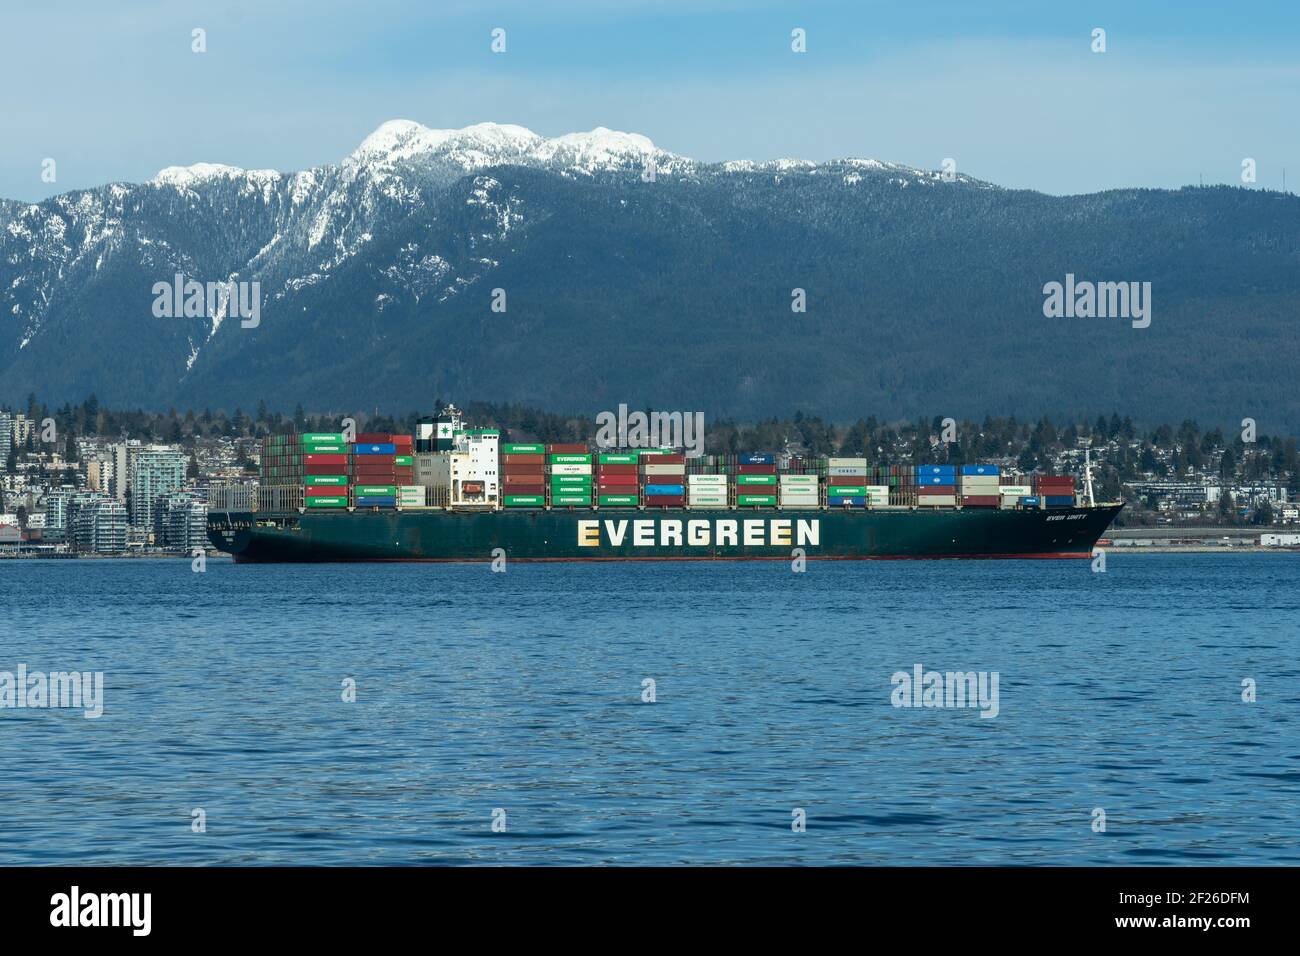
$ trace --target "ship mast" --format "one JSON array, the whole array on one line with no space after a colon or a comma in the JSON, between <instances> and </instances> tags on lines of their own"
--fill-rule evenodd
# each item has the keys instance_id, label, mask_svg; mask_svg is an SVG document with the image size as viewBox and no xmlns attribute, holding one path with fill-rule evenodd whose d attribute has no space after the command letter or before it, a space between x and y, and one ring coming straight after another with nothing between
<instances>
[{"instance_id":1,"label":"ship mast","mask_svg":"<svg viewBox=\"0 0 1300 956\"><path fill-rule=\"evenodd\" d=\"M1090 452L1091 438L1080 438L1077 443L1085 450L1084 479L1084 489L1087 502L1089 507L1095 507L1093 487L1091 471Z\"/></svg>"}]
</instances>

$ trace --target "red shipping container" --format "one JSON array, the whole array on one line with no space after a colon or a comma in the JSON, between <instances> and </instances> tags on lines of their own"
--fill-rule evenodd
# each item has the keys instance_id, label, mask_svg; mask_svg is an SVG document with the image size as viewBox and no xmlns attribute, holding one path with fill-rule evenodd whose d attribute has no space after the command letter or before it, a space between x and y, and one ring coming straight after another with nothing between
<instances>
[{"instance_id":1,"label":"red shipping container","mask_svg":"<svg viewBox=\"0 0 1300 956\"><path fill-rule=\"evenodd\" d=\"M544 495L544 485L538 484L536 485L520 485L512 486L504 492L508 495L535 495L539 496Z\"/></svg>"},{"instance_id":2,"label":"red shipping container","mask_svg":"<svg viewBox=\"0 0 1300 956\"><path fill-rule=\"evenodd\" d=\"M666 454L649 455L639 457L639 464L686 464L686 458L684 454L670 453Z\"/></svg>"},{"instance_id":3,"label":"red shipping container","mask_svg":"<svg viewBox=\"0 0 1300 956\"><path fill-rule=\"evenodd\" d=\"M769 465L761 464L743 464L735 467L733 474L775 474L778 467L774 464Z\"/></svg>"},{"instance_id":4,"label":"red shipping container","mask_svg":"<svg viewBox=\"0 0 1300 956\"><path fill-rule=\"evenodd\" d=\"M638 477L635 475L601 475L597 482L600 489L612 488L635 487L638 483Z\"/></svg>"},{"instance_id":5,"label":"red shipping container","mask_svg":"<svg viewBox=\"0 0 1300 956\"><path fill-rule=\"evenodd\" d=\"M503 482L505 486L512 487L519 485L535 485L542 486L545 482L545 478L544 474L537 472L532 472L528 473L512 473L506 474L503 478Z\"/></svg>"},{"instance_id":6,"label":"red shipping container","mask_svg":"<svg viewBox=\"0 0 1300 956\"><path fill-rule=\"evenodd\" d=\"M979 496L964 496L961 500L963 507L998 507L1000 502L998 495L986 496L983 495Z\"/></svg>"},{"instance_id":7,"label":"red shipping container","mask_svg":"<svg viewBox=\"0 0 1300 956\"><path fill-rule=\"evenodd\" d=\"M637 464L601 464L597 466L597 475L603 477L609 475L637 475L639 470Z\"/></svg>"},{"instance_id":8,"label":"red shipping container","mask_svg":"<svg viewBox=\"0 0 1300 956\"><path fill-rule=\"evenodd\" d=\"M949 495L954 496L958 493L955 485L949 486L945 485L921 486L916 489L920 494L931 495Z\"/></svg>"},{"instance_id":9,"label":"red shipping container","mask_svg":"<svg viewBox=\"0 0 1300 956\"><path fill-rule=\"evenodd\" d=\"M680 507L685 505L685 495L648 495L643 497L643 503L649 506L675 506Z\"/></svg>"},{"instance_id":10,"label":"red shipping container","mask_svg":"<svg viewBox=\"0 0 1300 956\"><path fill-rule=\"evenodd\" d=\"M302 473L306 475L336 475L341 473L348 474L350 472L346 465L334 464L327 463L321 464L308 463L303 466Z\"/></svg>"},{"instance_id":11,"label":"red shipping container","mask_svg":"<svg viewBox=\"0 0 1300 956\"><path fill-rule=\"evenodd\" d=\"M507 454L500 456L501 462L508 466L513 465L526 464L541 465L545 463L545 454Z\"/></svg>"},{"instance_id":12,"label":"red shipping container","mask_svg":"<svg viewBox=\"0 0 1300 956\"><path fill-rule=\"evenodd\" d=\"M349 489L345 486L311 486L309 485L304 487L303 492L304 496L310 497L321 496L345 496Z\"/></svg>"},{"instance_id":13,"label":"red shipping container","mask_svg":"<svg viewBox=\"0 0 1300 956\"><path fill-rule=\"evenodd\" d=\"M548 454L585 454L589 453L589 449L586 444L578 443L570 443L568 444L549 444L545 446Z\"/></svg>"},{"instance_id":14,"label":"red shipping container","mask_svg":"<svg viewBox=\"0 0 1300 956\"><path fill-rule=\"evenodd\" d=\"M345 454L308 454L303 456L304 463L309 464L321 464L344 465L348 463L349 456Z\"/></svg>"}]
</instances>

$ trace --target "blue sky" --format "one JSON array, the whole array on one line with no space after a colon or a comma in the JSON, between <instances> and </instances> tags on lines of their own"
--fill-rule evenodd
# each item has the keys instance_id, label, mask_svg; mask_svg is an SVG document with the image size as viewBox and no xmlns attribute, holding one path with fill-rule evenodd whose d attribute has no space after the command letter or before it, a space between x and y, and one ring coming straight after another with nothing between
<instances>
[{"instance_id":1,"label":"blue sky","mask_svg":"<svg viewBox=\"0 0 1300 956\"><path fill-rule=\"evenodd\" d=\"M701 159L869 156L933 169L952 156L960 172L1005 185L1061 194L1125 187L1239 181L1242 158L1256 158L1260 188L1279 188L1284 166L1293 192L1300 179L1300 3L1102 2L931 0L910 3L633 0L434 0L423 2L263 1L47 2L0 7L0 197L28 200L111 181L145 181L163 167L203 161L288 171L338 161L385 119L406 118L439 128L489 121L519 123L547 136L601 126L643 133L664 149ZM507 53L497 56L488 49L493 27L507 30ZM790 52L790 30L807 30L808 53ZM190 52L194 27L206 29L208 53ZM1091 31L1106 29L1107 53L1091 52ZM57 182L41 182L41 161L57 160Z\"/></svg>"}]
</instances>

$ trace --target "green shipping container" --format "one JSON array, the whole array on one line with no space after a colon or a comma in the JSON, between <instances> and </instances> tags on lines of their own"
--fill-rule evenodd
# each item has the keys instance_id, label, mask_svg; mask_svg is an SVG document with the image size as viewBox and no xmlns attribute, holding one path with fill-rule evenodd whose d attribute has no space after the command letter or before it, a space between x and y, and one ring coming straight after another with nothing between
<instances>
[{"instance_id":1,"label":"green shipping container","mask_svg":"<svg viewBox=\"0 0 1300 956\"><path fill-rule=\"evenodd\" d=\"M588 454L551 454L549 457L550 462L554 464L590 464L592 461L592 455Z\"/></svg>"},{"instance_id":2,"label":"green shipping container","mask_svg":"<svg viewBox=\"0 0 1300 956\"><path fill-rule=\"evenodd\" d=\"M600 506L635 506L639 504L638 496L634 495L602 495L598 497Z\"/></svg>"},{"instance_id":3,"label":"green shipping container","mask_svg":"<svg viewBox=\"0 0 1300 956\"><path fill-rule=\"evenodd\" d=\"M305 506L310 507L345 508L348 504L348 500L346 496L309 496L305 498Z\"/></svg>"},{"instance_id":4,"label":"green shipping container","mask_svg":"<svg viewBox=\"0 0 1300 956\"><path fill-rule=\"evenodd\" d=\"M501 446L501 454L545 454L545 446L541 444L517 444L506 443Z\"/></svg>"},{"instance_id":5,"label":"green shipping container","mask_svg":"<svg viewBox=\"0 0 1300 956\"><path fill-rule=\"evenodd\" d=\"M302 450L305 454L345 454L348 450L347 445L343 443L335 443L311 442L313 443L303 443Z\"/></svg>"},{"instance_id":6,"label":"green shipping container","mask_svg":"<svg viewBox=\"0 0 1300 956\"><path fill-rule=\"evenodd\" d=\"M638 457L635 453L606 453L598 455L600 464L636 464Z\"/></svg>"},{"instance_id":7,"label":"green shipping container","mask_svg":"<svg viewBox=\"0 0 1300 956\"><path fill-rule=\"evenodd\" d=\"M737 496L737 505L776 505L776 495L748 494L742 494Z\"/></svg>"},{"instance_id":8,"label":"green shipping container","mask_svg":"<svg viewBox=\"0 0 1300 956\"><path fill-rule=\"evenodd\" d=\"M639 456L658 455L664 455L673 453L669 450L665 449L638 449L637 453Z\"/></svg>"},{"instance_id":9,"label":"green shipping container","mask_svg":"<svg viewBox=\"0 0 1300 956\"><path fill-rule=\"evenodd\" d=\"M311 475L310 478L310 485L315 486L346 486L349 482L349 478L344 475Z\"/></svg>"},{"instance_id":10,"label":"green shipping container","mask_svg":"<svg viewBox=\"0 0 1300 956\"><path fill-rule=\"evenodd\" d=\"M413 455L397 455L394 460L395 466L401 467L404 466L413 466Z\"/></svg>"},{"instance_id":11,"label":"green shipping container","mask_svg":"<svg viewBox=\"0 0 1300 956\"><path fill-rule=\"evenodd\" d=\"M865 486L854 486L832 485L828 489L828 494L835 496L865 496L867 491Z\"/></svg>"},{"instance_id":12,"label":"green shipping container","mask_svg":"<svg viewBox=\"0 0 1300 956\"><path fill-rule=\"evenodd\" d=\"M777 483L777 476L774 474L738 474L734 476L736 485L771 485Z\"/></svg>"},{"instance_id":13,"label":"green shipping container","mask_svg":"<svg viewBox=\"0 0 1300 956\"><path fill-rule=\"evenodd\" d=\"M561 495L552 494L552 505L557 506L589 506L591 503L591 495L585 495L567 494Z\"/></svg>"},{"instance_id":14,"label":"green shipping container","mask_svg":"<svg viewBox=\"0 0 1300 956\"><path fill-rule=\"evenodd\" d=\"M360 485L353 485L353 493L358 496L395 496L397 492L396 486Z\"/></svg>"},{"instance_id":15,"label":"green shipping container","mask_svg":"<svg viewBox=\"0 0 1300 956\"><path fill-rule=\"evenodd\" d=\"M535 495L506 495L504 498L504 505L508 507L540 507L544 505L544 500L543 496Z\"/></svg>"},{"instance_id":16,"label":"green shipping container","mask_svg":"<svg viewBox=\"0 0 1300 956\"><path fill-rule=\"evenodd\" d=\"M593 479L590 475L550 475L552 485L590 485Z\"/></svg>"},{"instance_id":17,"label":"green shipping container","mask_svg":"<svg viewBox=\"0 0 1300 956\"><path fill-rule=\"evenodd\" d=\"M304 433L297 436L298 443L343 443L345 440L343 433Z\"/></svg>"}]
</instances>

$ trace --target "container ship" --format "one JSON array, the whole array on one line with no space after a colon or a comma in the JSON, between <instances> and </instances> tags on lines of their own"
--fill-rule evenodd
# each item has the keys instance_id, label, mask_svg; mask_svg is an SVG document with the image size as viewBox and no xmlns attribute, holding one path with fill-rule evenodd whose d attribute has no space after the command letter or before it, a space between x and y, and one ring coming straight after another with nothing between
<instances>
[{"instance_id":1,"label":"container ship","mask_svg":"<svg viewBox=\"0 0 1300 956\"><path fill-rule=\"evenodd\" d=\"M212 488L207 532L214 547L241 562L484 561L500 557L519 561L807 559L1087 558L1123 505L1094 502L1088 466L1081 495L1072 476L1015 476L994 464L869 466L865 457L807 458L780 453L688 456L672 448L593 449L584 443L504 443L498 430L464 428L456 408L448 407L440 417L420 421L416 435L310 433L264 437L257 489Z\"/></svg>"}]
</instances>

